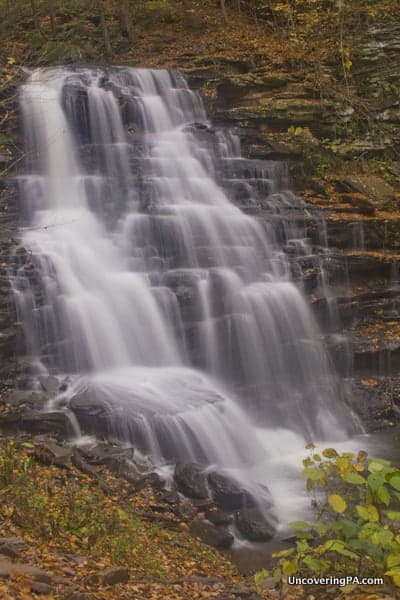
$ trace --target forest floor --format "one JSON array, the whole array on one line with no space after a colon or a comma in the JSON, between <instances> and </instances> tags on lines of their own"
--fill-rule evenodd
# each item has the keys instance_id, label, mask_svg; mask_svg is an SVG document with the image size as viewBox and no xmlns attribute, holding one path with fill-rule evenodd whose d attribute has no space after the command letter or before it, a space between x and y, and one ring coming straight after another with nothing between
<instances>
[{"instance_id":1,"label":"forest floor","mask_svg":"<svg viewBox=\"0 0 400 600\"><path fill-rule=\"evenodd\" d=\"M25 600L39 596L47 599L80 600L187 599L213 598L217 599L268 598L267 594L256 595L252 578L242 576L227 557L189 535L188 522L193 515L188 506L165 502L162 490L146 482L138 489L122 478L115 476L105 468L90 468L67 449L63 455L56 458L48 452L56 447L50 440L34 441L29 438L0 437L0 599L5 600Z\"/></svg>"}]
</instances>

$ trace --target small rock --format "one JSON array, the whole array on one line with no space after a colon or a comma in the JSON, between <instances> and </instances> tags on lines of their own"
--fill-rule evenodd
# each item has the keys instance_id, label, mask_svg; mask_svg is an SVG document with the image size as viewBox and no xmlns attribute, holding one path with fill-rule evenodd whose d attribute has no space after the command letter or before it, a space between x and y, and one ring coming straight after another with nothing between
<instances>
[{"instance_id":1,"label":"small rock","mask_svg":"<svg viewBox=\"0 0 400 600\"><path fill-rule=\"evenodd\" d=\"M45 571L39 568L23 563L13 563L9 561L3 560L5 561L0 560L0 578L9 579L13 573L18 574L26 576L32 578L36 581L43 583L50 584L52 580L52 576Z\"/></svg>"},{"instance_id":2,"label":"small rock","mask_svg":"<svg viewBox=\"0 0 400 600\"><path fill-rule=\"evenodd\" d=\"M73 583L69 578L61 576L62 575L58 575L53 577L53 583L56 585L72 586L74 584Z\"/></svg>"},{"instance_id":3,"label":"small rock","mask_svg":"<svg viewBox=\"0 0 400 600\"><path fill-rule=\"evenodd\" d=\"M6 543L10 544L19 548L27 547L28 545L26 541L21 538L17 537L1 537L0 540L0 544L4 544Z\"/></svg>"},{"instance_id":4,"label":"small rock","mask_svg":"<svg viewBox=\"0 0 400 600\"><path fill-rule=\"evenodd\" d=\"M129 581L129 572L127 568L121 567L109 567L99 572L94 576L96 580L102 584L111 586L119 584L126 583Z\"/></svg>"},{"instance_id":5,"label":"small rock","mask_svg":"<svg viewBox=\"0 0 400 600\"><path fill-rule=\"evenodd\" d=\"M27 547L27 543L23 539L15 537L9 538L0 538L0 553L10 558L18 558L21 554L21 550L25 547Z\"/></svg>"},{"instance_id":6,"label":"small rock","mask_svg":"<svg viewBox=\"0 0 400 600\"><path fill-rule=\"evenodd\" d=\"M180 516L185 519L190 520L194 519L197 513L197 509L196 508L192 503L188 501L183 501L179 506L179 511L178 511Z\"/></svg>"},{"instance_id":7,"label":"small rock","mask_svg":"<svg viewBox=\"0 0 400 600\"><path fill-rule=\"evenodd\" d=\"M3 543L5 544L0 544L0 554L1 554L10 558L19 558L21 554L21 552L14 546L8 543Z\"/></svg>"},{"instance_id":8,"label":"small rock","mask_svg":"<svg viewBox=\"0 0 400 600\"><path fill-rule=\"evenodd\" d=\"M207 521L196 519L190 524L190 533L194 536L199 538L204 542L209 545L216 548L229 548L232 544L235 538L227 530L221 527L218 527Z\"/></svg>"},{"instance_id":9,"label":"small rock","mask_svg":"<svg viewBox=\"0 0 400 600\"><path fill-rule=\"evenodd\" d=\"M108 466L116 475L120 475L128 463L131 464L134 457L134 447L127 447L109 442L96 442L94 445L93 443L86 445L80 446L80 450L88 462L97 465L104 464Z\"/></svg>"},{"instance_id":10,"label":"small rock","mask_svg":"<svg viewBox=\"0 0 400 600\"><path fill-rule=\"evenodd\" d=\"M67 467L71 465L71 458L73 454L73 448L61 446L49 441L48 443L47 441L35 447L35 458L44 464L49 465L55 465L61 467Z\"/></svg>"},{"instance_id":11,"label":"small rock","mask_svg":"<svg viewBox=\"0 0 400 600\"><path fill-rule=\"evenodd\" d=\"M30 590L36 594L45 595L49 595L52 591L52 586L48 585L48 584L37 581L34 581L29 583Z\"/></svg>"},{"instance_id":12,"label":"small rock","mask_svg":"<svg viewBox=\"0 0 400 600\"><path fill-rule=\"evenodd\" d=\"M164 502L168 504L173 505L178 504L180 499L178 493L174 490L161 490L159 493L160 501Z\"/></svg>"},{"instance_id":13,"label":"small rock","mask_svg":"<svg viewBox=\"0 0 400 600\"><path fill-rule=\"evenodd\" d=\"M63 598L63 600L90 600L94 597L90 594L88 594L84 592L68 592Z\"/></svg>"}]
</instances>

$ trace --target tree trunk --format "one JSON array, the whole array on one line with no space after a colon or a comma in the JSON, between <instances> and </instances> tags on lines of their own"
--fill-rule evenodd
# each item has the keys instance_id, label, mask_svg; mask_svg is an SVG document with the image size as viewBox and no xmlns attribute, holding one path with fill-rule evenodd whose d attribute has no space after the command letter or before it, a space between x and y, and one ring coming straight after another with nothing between
<instances>
[{"instance_id":1,"label":"tree trunk","mask_svg":"<svg viewBox=\"0 0 400 600\"><path fill-rule=\"evenodd\" d=\"M220 0L220 3L224 19L226 25L227 23L228 25L228 20L225 3L225 0Z\"/></svg>"},{"instance_id":2,"label":"tree trunk","mask_svg":"<svg viewBox=\"0 0 400 600\"><path fill-rule=\"evenodd\" d=\"M110 39L109 33L106 21L103 3L103 0L99 0L98 4L99 8L100 20L102 29L106 53L108 58L112 58L112 53L113 55Z\"/></svg>"},{"instance_id":3,"label":"tree trunk","mask_svg":"<svg viewBox=\"0 0 400 600\"><path fill-rule=\"evenodd\" d=\"M48 7L50 18L51 30L51 34L53 38L54 38L56 31L55 16L56 0L48 0Z\"/></svg>"},{"instance_id":4,"label":"tree trunk","mask_svg":"<svg viewBox=\"0 0 400 600\"><path fill-rule=\"evenodd\" d=\"M119 13L119 20L121 32L130 39L130 25L129 4L128 0L120 0Z\"/></svg>"},{"instance_id":5,"label":"tree trunk","mask_svg":"<svg viewBox=\"0 0 400 600\"><path fill-rule=\"evenodd\" d=\"M32 17L35 29L39 29L39 24L38 17L36 0L31 0L31 5Z\"/></svg>"}]
</instances>

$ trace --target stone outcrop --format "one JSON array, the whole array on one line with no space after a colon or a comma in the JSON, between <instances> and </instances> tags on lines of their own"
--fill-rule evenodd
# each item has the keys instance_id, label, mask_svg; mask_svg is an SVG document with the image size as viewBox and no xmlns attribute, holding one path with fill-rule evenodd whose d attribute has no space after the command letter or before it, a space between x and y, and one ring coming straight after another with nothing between
<instances>
[{"instance_id":1,"label":"stone outcrop","mask_svg":"<svg viewBox=\"0 0 400 600\"><path fill-rule=\"evenodd\" d=\"M400 112L398 83L400 58L399 25L393 21L377 20L352 40L351 58L352 62L350 87L346 88L339 65L324 63L317 77L307 68L297 64L295 69L286 62L264 65L259 61L196 58L189 67L183 60L181 65L191 85L203 92L214 125L234 128L240 135L244 157L262 160L283 160L289 163L292 182L306 200L306 233L312 245L315 259L298 260L294 246L283 249L291 257L293 277L303 288L326 335L327 345L340 376L345 379L350 398L369 428L384 427L397 421L395 406L400 404L397 379L400 374L400 290L398 265L400 258L400 194L399 190ZM262 220L271 218L267 207L250 210ZM242 208L243 200L233 194L232 198ZM392 390L390 396L381 390L387 386Z\"/></svg>"}]
</instances>

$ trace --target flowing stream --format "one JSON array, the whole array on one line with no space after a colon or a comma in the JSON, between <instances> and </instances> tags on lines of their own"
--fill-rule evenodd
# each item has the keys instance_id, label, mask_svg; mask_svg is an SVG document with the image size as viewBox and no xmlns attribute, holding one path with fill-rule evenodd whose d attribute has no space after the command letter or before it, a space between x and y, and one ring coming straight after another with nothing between
<instances>
[{"instance_id":1,"label":"flowing stream","mask_svg":"<svg viewBox=\"0 0 400 600\"><path fill-rule=\"evenodd\" d=\"M287 247L305 256L310 253L299 219L303 202L287 189L285 167L279 163L243 160L237 136L211 128L198 95L189 90L182 76L174 72L113 67L88 69L55 68L34 70L20 92L28 162L24 174L19 175L23 220L22 243L31 253L29 274L22 267L13 284L30 362L36 375L50 373L66 379L68 389L61 395L82 424L85 419L112 437L131 442L157 465L194 461L230 470L250 487L266 482L276 497L287 497L280 509L290 513L291 492L290 469L299 465L299 454L308 440L345 440L361 429L343 399L343 392L328 359L319 330L304 297L299 279L295 285ZM251 216L261 204L263 217Z\"/></svg>"}]
</instances>

